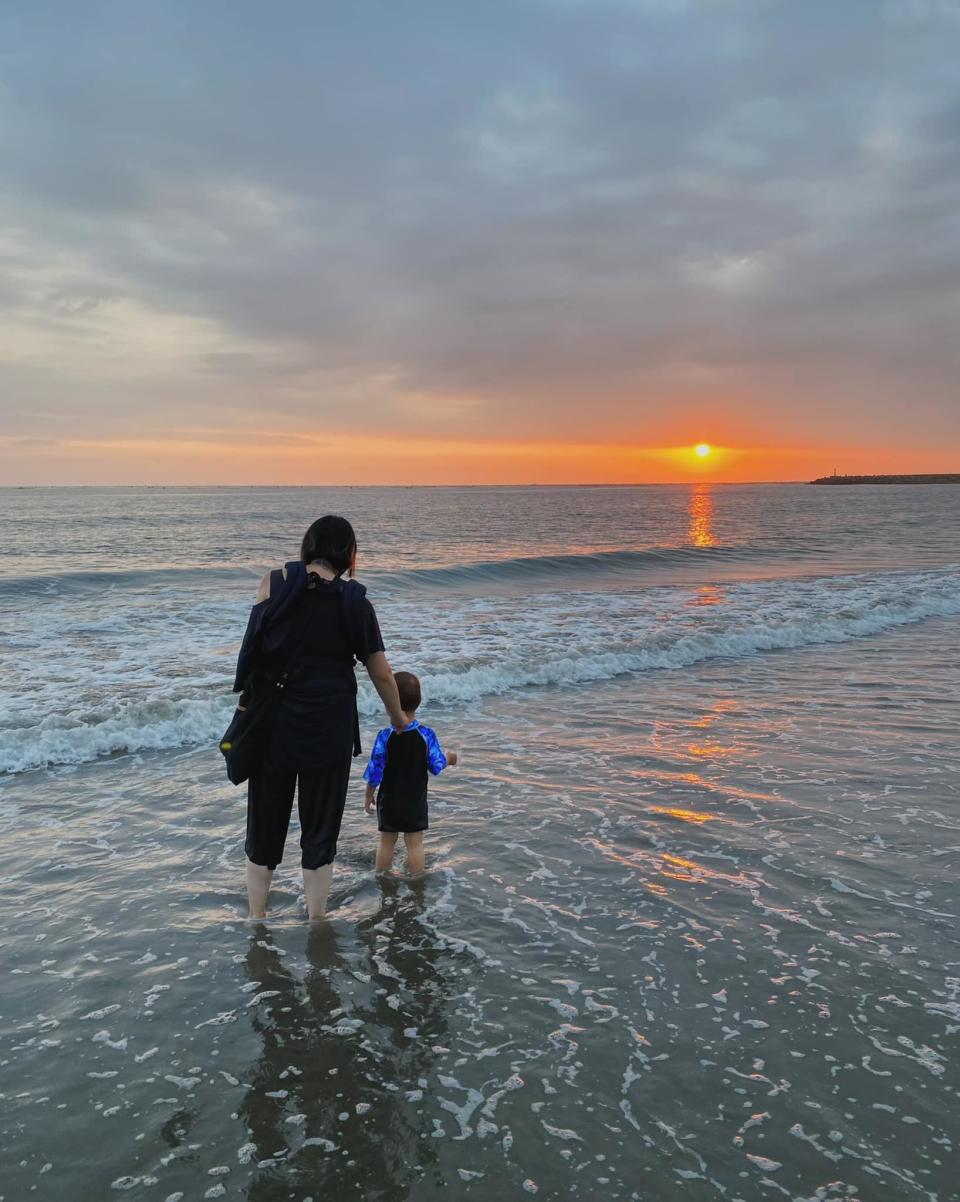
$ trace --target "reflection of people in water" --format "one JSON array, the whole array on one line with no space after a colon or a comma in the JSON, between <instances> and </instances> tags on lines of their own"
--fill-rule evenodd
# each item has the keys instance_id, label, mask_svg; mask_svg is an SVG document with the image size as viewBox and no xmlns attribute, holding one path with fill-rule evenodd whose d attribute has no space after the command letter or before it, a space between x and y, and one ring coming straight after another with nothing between
<instances>
[{"instance_id":1,"label":"reflection of people in water","mask_svg":"<svg viewBox=\"0 0 960 1202\"><path fill-rule=\"evenodd\" d=\"M352 953L340 946L341 939L329 925L317 925L309 931L307 972L302 983L287 969L265 926L254 929L246 965L260 995L252 1025L264 1044L241 1108L258 1167L248 1189L248 1202L280 1202L301 1186L305 1195L360 1198L388 1202L400 1202L426 1174L436 1174L436 1156L418 1093L433 1056L431 1047L444 1033L444 978L433 962L438 953L425 946L428 935L416 920L423 896L407 889L405 897L385 896L380 911L357 930L364 947Z\"/></svg>"},{"instance_id":2,"label":"reflection of people in water","mask_svg":"<svg viewBox=\"0 0 960 1202\"><path fill-rule=\"evenodd\" d=\"M437 961L450 954L430 943L430 934L417 919L422 911L426 885L424 881L410 881L405 888L392 880L382 882L383 895L380 909L375 916L360 923L358 930L368 952L370 971L388 992L375 995L369 1023L390 1040L384 1054L393 1061L389 1079L416 1089L418 1080L427 1074L434 1058L431 1048L446 1036L446 1005L450 984L449 974Z\"/></svg>"},{"instance_id":3,"label":"reflection of people in water","mask_svg":"<svg viewBox=\"0 0 960 1202\"><path fill-rule=\"evenodd\" d=\"M405 1104L378 1088L373 1058L361 1048L366 1035L349 1006L349 984L355 984L340 956L332 927L317 925L309 932L308 968L302 983L287 970L265 926L255 930L246 961L258 994L275 994L259 1001L253 1023L264 1044L241 1109L259 1165L248 1191L249 1202L277 1202L288 1199L292 1188L302 1186L304 1193L332 1191L326 1196L375 1197L397 1202L406 1197L413 1164L408 1161L406 1169L396 1166L385 1135L395 1124L389 1109ZM388 1183L385 1192L367 1194L367 1188Z\"/></svg>"}]
</instances>

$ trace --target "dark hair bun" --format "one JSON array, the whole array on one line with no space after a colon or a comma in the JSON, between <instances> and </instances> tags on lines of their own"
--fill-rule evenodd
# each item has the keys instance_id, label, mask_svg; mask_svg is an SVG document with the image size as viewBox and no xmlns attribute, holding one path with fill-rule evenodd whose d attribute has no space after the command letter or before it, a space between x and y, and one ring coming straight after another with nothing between
<instances>
[{"instance_id":1,"label":"dark hair bun","mask_svg":"<svg viewBox=\"0 0 960 1202\"><path fill-rule=\"evenodd\" d=\"M352 526L347 519L334 515L325 515L313 523L305 533L301 547L301 559L306 564L316 561L324 561L339 575L347 572L352 575L357 547L356 537Z\"/></svg>"}]
</instances>

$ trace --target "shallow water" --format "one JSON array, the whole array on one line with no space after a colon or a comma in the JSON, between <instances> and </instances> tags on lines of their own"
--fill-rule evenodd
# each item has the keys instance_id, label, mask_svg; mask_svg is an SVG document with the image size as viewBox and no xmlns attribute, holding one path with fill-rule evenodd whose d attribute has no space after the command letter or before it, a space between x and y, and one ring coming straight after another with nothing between
<instances>
[{"instance_id":1,"label":"shallow water","mask_svg":"<svg viewBox=\"0 0 960 1202\"><path fill-rule=\"evenodd\" d=\"M504 655L514 628L528 668L534 661L534 610L544 623L541 659L585 663L592 652L675 653L684 632L711 651L677 667L643 664L599 678L517 685L427 702L423 715L465 759L431 789L430 874L421 882L376 882L359 777L347 807L329 924L305 925L294 845L279 872L272 921L251 927L242 920L242 795L224 782L215 752L190 745L109 756L0 776L4 982L0 1010L1 1198L86 1198L412 1199L507 1196L645 1199L949 1199L954 1195L960 989L956 883L960 837L960 620L950 606L950 535L939 546L945 567L904 559L883 571L783 577L778 593L767 581L613 581L608 594L527 583L496 619ZM465 674L490 650L492 612L510 598L426 594L439 637L406 631L410 654L422 645L435 679ZM769 650L742 640L719 653L710 638L749 635L751 606L767 629L797 629L809 637ZM386 633L393 608L418 605L398 584L381 607ZM181 663L185 689L200 689L195 661ZM834 638L808 636L826 611ZM560 620L563 598L581 622Z\"/></svg>"},{"instance_id":2,"label":"shallow water","mask_svg":"<svg viewBox=\"0 0 960 1202\"><path fill-rule=\"evenodd\" d=\"M0 649L4 654L4 690L0 700L0 773L94 761L107 754L213 743L227 724L236 647L260 573L279 559L295 558L306 515L328 508L349 511L361 532L361 578L371 591L394 665L416 668L432 704L468 705L533 686L572 685L784 649L843 643L926 619L960 614L960 487L827 489L798 486L696 486L622 489L504 489L0 490ZM380 713L379 698L364 684L360 711L374 725Z\"/></svg>"}]
</instances>

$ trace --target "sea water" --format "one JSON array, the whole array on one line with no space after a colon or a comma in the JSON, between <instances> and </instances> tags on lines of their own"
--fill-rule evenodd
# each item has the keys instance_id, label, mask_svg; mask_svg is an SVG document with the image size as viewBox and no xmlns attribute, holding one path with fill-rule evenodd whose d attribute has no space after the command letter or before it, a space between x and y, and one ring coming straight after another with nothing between
<instances>
[{"instance_id":1,"label":"sea water","mask_svg":"<svg viewBox=\"0 0 960 1202\"><path fill-rule=\"evenodd\" d=\"M956 927L960 805L960 489L953 487L692 486L610 489L0 489L0 942L0 1198L429 1198L816 1199L949 1199L955 1197L960 963ZM425 719L465 761L431 785L430 875L376 883L358 761L340 843L329 923L305 924L294 830L278 876L270 923L248 926L242 889L244 792L227 785L214 743L229 719L235 655L260 574L295 554L307 524L330 510L350 517L360 538L359 576L377 609L391 663L422 676ZM367 747L383 715L361 671L361 718Z\"/></svg>"}]
</instances>

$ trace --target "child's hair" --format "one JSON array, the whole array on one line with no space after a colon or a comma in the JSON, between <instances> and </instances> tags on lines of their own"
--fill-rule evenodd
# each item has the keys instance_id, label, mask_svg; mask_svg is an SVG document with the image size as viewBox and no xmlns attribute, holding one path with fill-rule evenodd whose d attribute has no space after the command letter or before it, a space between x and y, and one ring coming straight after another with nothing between
<instances>
[{"instance_id":1,"label":"child's hair","mask_svg":"<svg viewBox=\"0 0 960 1202\"><path fill-rule=\"evenodd\" d=\"M406 713L413 713L419 708L422 699L420 682L417 676L408 672L401 671L393 674L397 685L401 707Z\"/></svg>"}]
</instances>

